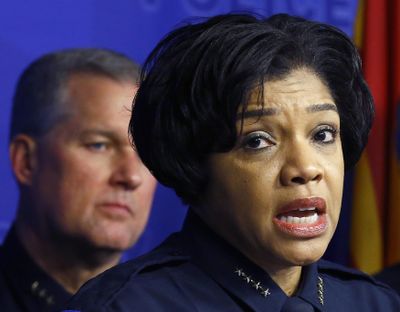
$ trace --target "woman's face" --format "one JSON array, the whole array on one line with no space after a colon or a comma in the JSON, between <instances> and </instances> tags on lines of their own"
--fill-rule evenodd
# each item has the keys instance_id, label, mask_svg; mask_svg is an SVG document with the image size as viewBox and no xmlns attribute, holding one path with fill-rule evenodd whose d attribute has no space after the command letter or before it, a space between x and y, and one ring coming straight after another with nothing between
<instances>
[{"instance_id":1,"label":"woman's face","mask_svg":"<svg viewBox=\"0 0 400 312\"><path fill-rule=\"evenodd\" d=\"M265 269L275 270L290 266L304 265L318 260L324 253L337 225L341 204L344 170L344 165L340 135L340 120L336 106L329 90L314 73L306 69L300 69L292 72L284 79L266 82L264 86L264 108L260 115L261 105L257 103L258 91L254 91L245 114L242 128L240 112L238 116L237 127L239 134L236 146L230 152L214 154L209 159L210 182L203 204L195 209L212 228L249 258Z\"/></svg>"}]
</instances>

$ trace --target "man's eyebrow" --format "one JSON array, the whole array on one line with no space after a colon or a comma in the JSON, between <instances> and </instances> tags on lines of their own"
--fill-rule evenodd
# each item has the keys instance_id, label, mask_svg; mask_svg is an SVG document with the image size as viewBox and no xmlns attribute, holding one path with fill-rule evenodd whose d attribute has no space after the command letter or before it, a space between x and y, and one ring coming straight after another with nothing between
<instances>
[{"instance_id":1,"label":"man's eyebrow","mask_svg":"<svg viewBox=\"0 0 400 312\"><path fill-rule=\"evenodd\" d=\"M80 133L81 136L96 135L110 138L111 139L115 137L115 134L111 131L107 131L107 130L92 128L94 129L89 129L85 130Z\"/></svg>"},{"instance_id":2,"label":"man's eyebrow","mask_svg":"<svg viewBox=\"0 0 400 312\"><path fill-rule=\"evenodd\" d=\"M86 129L82 131L82 133L89 134L101 134L105 135L109 134L109 132L105 130L96 128L88 128L90 129Z\"/></svg>"},{"instance_id":3,"label":"man's eyebrow","mask_svg":"<svg viewBox=\"0 0 400 312\"><path fill-rule=\"evenodd\" d=\"M324 103L320 104L317 104L311 105L306 108L306 111L310 113L319 112L321 111L332 110L336 112L338 112L337 106L333 104L329 103Z\"/></svg>"},{"instance_id":4,"label":"man's eyebrow","mask_svg":"<svg viewBox=\"0 0 400 312\"><path fill-rule=\"evenodd\" d=\"M279 111L275 108L263 108L261 109L251 110L243 112L244 113L241 112L237 114L237 120L249 118L264 116L268 116L277 114Z\"/></svg>"}]
</instances>

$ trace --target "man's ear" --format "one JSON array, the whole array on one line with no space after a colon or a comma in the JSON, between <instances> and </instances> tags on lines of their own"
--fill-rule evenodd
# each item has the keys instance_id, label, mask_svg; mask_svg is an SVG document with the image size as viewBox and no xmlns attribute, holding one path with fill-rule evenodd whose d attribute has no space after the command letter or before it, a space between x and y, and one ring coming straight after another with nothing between
<instances>
[{"instance_id":1,"label":"man's ear","mask_svg":"<svg viewBox=\"0 0 400 312\"><path fill-rule=\"evenodd\" d=\"M36 167L37 161L37 141L29 135L19 134L13 138L9 146L9 155L13 172L18 182L23 185L30 185L32 181L33 174Z\"/></svg>"}]
</instances>

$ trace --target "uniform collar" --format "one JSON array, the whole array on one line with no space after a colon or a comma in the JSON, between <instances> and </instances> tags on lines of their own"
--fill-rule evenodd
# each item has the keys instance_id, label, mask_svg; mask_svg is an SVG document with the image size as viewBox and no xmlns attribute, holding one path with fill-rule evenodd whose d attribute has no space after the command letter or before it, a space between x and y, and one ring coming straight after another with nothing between
<instances>
[{"instance_id":1,"label":"uniform collar","mask_svg":"<svg viewBox=\"0 0 400 312\"><path fill-rule=\"evenodd\" d=\"M1 264L14 293L21 295L18 299L24 302L28 306L37 306L42 307L43 311L52 310L56 307L66 302L72 296L67 291L36 264L26 251L16 234L15 225L13 225L9 231L4 241L2 248L2 259Z\"/></svg>"},{"instance_id":2,"label":"uniform collar","mask_svg":"<svg viewBox=\"0 0 400 312\"><path fill-rule=\"evenodd\" d=\"M227 291L238 301L256 311L265 310L265 306L272 306L278 310L286 301L288 297L270 277L266 272L252 262L218 235L211 229L193 212L190 208L183 227L183 237L186 241L186 247L192 257L192 262L202 269ZM303 268L301 283L296 295L311 304L318 310L322 308L318 295L319 284L317 264L315 263Z\"/></svg>"}]
</instances>

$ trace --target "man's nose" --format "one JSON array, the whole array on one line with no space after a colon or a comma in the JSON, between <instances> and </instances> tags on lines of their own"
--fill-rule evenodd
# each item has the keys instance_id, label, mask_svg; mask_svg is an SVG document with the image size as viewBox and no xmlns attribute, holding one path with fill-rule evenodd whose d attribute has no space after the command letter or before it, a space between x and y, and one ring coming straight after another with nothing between
<instances>
[{"instance_id":1,"label":"man's nose","mask_svg":"<svg viewBox=\"0 0 400 312\"><path fill-rule=\"evenodd\" d=\"M280 178L282 185L287 186L303 185L313 181L318 183L323 177L324 173L323 168L319 161L318 152L311 146L309 142L297 141L290 145L290 146L287 150L282 168Z\"/></svg>"},{"instance_id":2,"label":"man's nose","mask_svg":"<svg viewBox=\"0 0 400 312\"><path fill-rule=\"evenodd\" d=\"M111 178L111 183L116 186L118 186L127 190L132 190L138 187L142 184L143 180L143 176L146 170L144 166L136 152L131 149L129 150L125 150L119 154L121 155L116 156L115 165Z\"/></svg>"}]
</instances>

